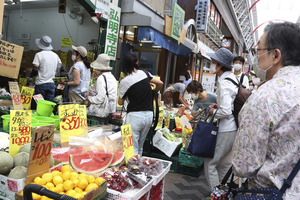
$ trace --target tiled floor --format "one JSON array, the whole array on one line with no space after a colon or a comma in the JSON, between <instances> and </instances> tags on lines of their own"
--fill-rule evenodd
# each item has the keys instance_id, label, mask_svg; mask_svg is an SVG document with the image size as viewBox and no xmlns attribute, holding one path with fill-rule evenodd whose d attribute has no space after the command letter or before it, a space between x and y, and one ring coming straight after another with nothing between
<instances>
[{"instance_id":1,"label":"tiled floor","mask_svg":"<svg viewBox=\"0 0 300 200\"><path fill-rule=\"evenodd\" d=\"M175 173L169 173L166 175L165 182L165 190L164 199L167 200L200 200L210 195L210 190L207 183L203 170L202 172L198 178L185 175L183 175Z\"/></svg>"}]
</instances>

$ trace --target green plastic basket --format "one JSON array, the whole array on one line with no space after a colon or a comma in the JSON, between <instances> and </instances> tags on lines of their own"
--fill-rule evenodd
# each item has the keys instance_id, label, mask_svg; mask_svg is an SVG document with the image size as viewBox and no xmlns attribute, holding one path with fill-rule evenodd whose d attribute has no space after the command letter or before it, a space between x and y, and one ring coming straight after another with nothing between
<instances>
[{"instance_id":1,"label":"green plastic basket","mask_svg":"<svg viewBox=\"0 0 300 200\"><path fill-rule=\"evenodd\" d=\"M0 99L5 100L12 100L11 96L0 96Z\"/></svg>"},{"instance_id":2,"label":"green plastic basket","mask_svg":"<svg viewBox=\"0 0 300 200\"><path fill-rule=\"evenodd\" d=\"M88 126L96 126L100 125L100 122L94 119L93 118L92 116L88 115L87 116L87 122Z\"/></svg>"},{"instance_id":3,"label":"green plastic basket","mask_svg":"<svg viewBox=\"0 0 300 200\"><path fill-rule=\"evenodd\" d=\"M183 165L191 167L200 167L202 166L204 162L204 158L199 157L191 154L191 153L184 151L182 147L181 150L179 152L179 162Z\"/></svg>"},{"instance_id":4,"label":"green plastic basket","mask_svg":"<svg viewBox=\"0 0 300 200\"><path fill-rule=\"evenodd\" d=\"M195 167L188 166L181 164L183 163L178 163L175 171L177 173L183 174L195 177L199 177L201 175L203 168L203 166Z\"/></svg>"}]
</instances>

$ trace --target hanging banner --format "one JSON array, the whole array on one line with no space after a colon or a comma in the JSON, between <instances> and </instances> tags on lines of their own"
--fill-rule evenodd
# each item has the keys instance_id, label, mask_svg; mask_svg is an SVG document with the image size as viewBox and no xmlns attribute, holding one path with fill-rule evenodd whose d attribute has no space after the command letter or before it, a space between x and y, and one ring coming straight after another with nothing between
<instances>
[{"instance_id":1,"label":"hanging banner","mask_svg":"<svg viewBox=\"0 0 300 200\"><path fill-rule=\"evenodd\" d=\"M17 82L9 82L9 87L10 91L13 104L14 110L23 110L23 108L20 92L19 87Z\"/></svg>"},{"instance_id":2,"label":"hanging banner","mask_svg":"<svg viewBox=\"0 0 300 200\"><path fill-rule=\"evenodd\" d=\"M183 30L185 15L185 11L175 2L174 1L173 12L172 19L171 36L173 38L178 41L181 34L182 28Z\"/></svg>"},{"instance_id":3,"label":"hanging banner","mask_svg":"<svg viewBox=\"0 0 300 200\"><path fill-rule=\"evenodd\" d=\"M9 141L9 152L11 156L15 156L19 151L19 148L23 145L29 143L31 140L31 116L32 112L31 110L25 111L27 110L11 110L10 113L9 136L10 134Z\"/></svg>"},{"instance_id":4,"label":"hanging banner","mask_svg":"<svg viewBox=\"0 0 300 200\"><path fill-rule=\"evenodd\" d=\"M156 128L157 129L159 129L163 127L163 122L164 112L164 108L165 107L161 106L159 108L159 115L158 122Z\"/></svg>"},{"instance_id":5,"label":"hanging banner","mask_svg":"<svg viewBox=\"0 0 300 200\"><path fill-rule=\"evenodd\" d=\"M1 70L0 71L0 75L3 76L11 78L16 79L18 78L20 66L22 58L24 47L11 43L10 43L6 41L0 40L0 66Z\"/></svg>"},{"instance_id":6,"label":"hanging banner","mask_svg":"<svg viewBox=\"0 0 300 200\"><path fill-rule=\"evenodd\" d=\"M34 93L34 88L24 87L22 87L21 94L22 104L24 108L25 109L30 110L31 106L31 103L32 97Z\"/></svg>"},{"instance_id":7,"label":"hanging banner","mask_svg":"<svg viewBox=\"0 0 300 200\"><path fill-rule=\"evenodd\" d=\"M196 26L197 32L206 32L207 28L208 14L210 2L210 0L198 0L196 14Z\"/></svg>"},{"instance_id":8,"label":"hanging banner","mask_svg":"<svg viewBox=\"0 0 300 200\"><path fill-rule=\"evenodd\" d=\"M107 25L107 30L105 46L105 54L107 54L110 58L112 60L116 60L117 49L118 41L118 35L119 31L120 19L121 10L119 7L115 6L112 4L110 4L109 15L109 17Z\"/></svg>"},{"instance_id":9,"label":"hanging banner","mask_svg":"<svg viewBox=\"0 0 300 200\"><path fill-rule=\"evenodd\" d=\"M48 125L46 126L34 127L33 130L31 146L30 158L28 168L28 172L27 177L26 184L29 184L34 181L34 178L43 174L49 171L50 160L51 158L51 153L53 142L55 129L55 125Z\"/></svg>"},{"instance_id":10,"label":"hanging banner","mask_svg":"<svg viewBox=\"0 0 300 200\"><path fill-rule=\"evenodd\" d=\"M133 157L135 155L134 152L132 137L131 124L129 124L121 126L122 139L124 148L125 156L126 163L127 163L129 159Z\"/></svg>"},{"instance_id":11,"label":"hanging banner","mask_svg":"<svg viewBox=\"0 0 300 200\"><path fill-rule=\"evenodd\" d=\"M62 143L68 143L69 141L69 136L79 136L84 134L83 130L86 130L87 133L87 122L86 111L84 112L82 111L83 107L80 107L79 104L70 104L68 105L60 105L58 109L59 109L60 130L61 142Z\"/></svg>"}]
</instances>

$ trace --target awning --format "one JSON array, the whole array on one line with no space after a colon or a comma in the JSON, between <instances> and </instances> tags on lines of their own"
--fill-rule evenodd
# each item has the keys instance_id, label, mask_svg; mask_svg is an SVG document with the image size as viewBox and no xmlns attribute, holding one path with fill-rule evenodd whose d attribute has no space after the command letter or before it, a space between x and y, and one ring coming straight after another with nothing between
<instances>
[{"instance_id":1,"label":"awning","mask_svg":"<svg viewBox=\"0 0 300 200\"><path fill-rule=\"evenodd\" d=\"M186 46L182 44L178 45L178 42L172 38L166 35L161 33L150 27L139 27L138 30L138 35L137 39L138 41L142 41L146 40L147 41L151 41L157 45L158 45L168 50L177 55L182 55L186 57L191 53L192 49L191 49Z\"/></svg>"}]
</instances>

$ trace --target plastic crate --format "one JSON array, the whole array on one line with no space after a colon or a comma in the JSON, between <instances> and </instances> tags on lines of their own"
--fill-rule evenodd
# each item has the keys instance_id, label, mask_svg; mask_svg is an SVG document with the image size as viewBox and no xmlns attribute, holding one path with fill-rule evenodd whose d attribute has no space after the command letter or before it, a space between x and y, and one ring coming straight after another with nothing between
<instances>
[{"instance_id":1,"label":"plastic crate","mask_svg":"<svg viewBox=\"0 0 300 200\"><path fill-rule=\"evenodd\" d=\"M179 162L183 165L189 166L192 167L200 167L202 166L204 162L204 158L203 158L193 155L190 153L186 151L185 152L183 148L181 148L181 150L179 152Z\"/></svg>"},{"instance_id":2,"label":"plastic crate","mask_svg":"<svg viewBox=\"0 0 300 200\"><path fill-rule=\"evenodd\" d=\"M92 118L94 117L87 115L87 122L88 126L96 126L100 125L100 122Z\"/></svg>"},{"instance_id":3,"label":"plastic crate","mask_svg":"<svg viewBox=\"0 0 300 200\"><path fill-rule=\"evenodd\" d=\"M0 96L0 99L5 100L12 100L11 96Z\"/></svg>"},{"instance_id":4,"label":"plastic crate","mask_svg":"<svg viewBox=\"0 0 300 200\"><path fill-rule=\"evenodd\" d=\"M203 167L203 165L198 167L193 167L184 165L180 163L179 164L178 162L177 167L175 171L177 173L183 174L195 177L199 177L201 174Z\"/></svg>"}]
</instances>

